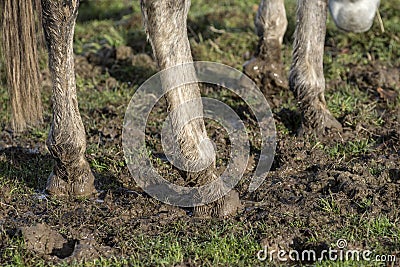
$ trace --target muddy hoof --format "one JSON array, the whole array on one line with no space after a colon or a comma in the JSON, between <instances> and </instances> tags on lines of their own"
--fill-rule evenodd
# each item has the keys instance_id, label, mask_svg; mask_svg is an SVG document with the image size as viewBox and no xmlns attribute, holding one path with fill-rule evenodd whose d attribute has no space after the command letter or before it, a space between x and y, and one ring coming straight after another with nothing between
<instances>
[{"instance_id":1,"label":"muddy hoof","mask_svg":"<svg viewBox=\"0 0 400 267\"><path fill-rule=\"evenodd\" d=\"M265 95L270 94L270 90L275 91L288 88L287 78L283 71L283 66L281 62L272 62L263 59L259 57L256 57L245 63L243 67L243 72L253 80L262 91Z\"/></svg>"},{"instance_id":2,"label":"muddy hoof","mask_svg":"<svg viewBox=\"0 0 400 267\"><path fill-rule=\"evenodd\" d=\"M83 160L80 165L79 172L75 171L67 172L61 172L57 165L56 165L53 171L49 177L47 181L46 192L51 195L62 196L88 196L96 192L94 185L94 177L86 160ZM66 177L65 173L69 173L72 174Z\"/></svg>"},{"instance_id":3,"label":"muddy hoof","mask_svg":"<svg viewBox=\"0 0 400 267\"><path fill-rule=\"evenodd\" d=\"M311 117L307 116L303 116L303 121L298 133L299 136L305 136L303 135L313 134L317 136L325 136L331 134L342 132L342 126L327 109L319 109L312 114L315 115Z\"/></svg>"},{"instance_id":4,"label":"muddy hoof","mask_svg":"<svg viewBox=\"0 0 400 267\"><path fill-rule=\"evenodd\" d=\"M207 218L214 217L223 218L236 215L238 211L243 207L240 201L238 192L234 189L229 192L223 197L210 204L194 207L194 217L203 218Z\"/></svg>"}]
</instances>

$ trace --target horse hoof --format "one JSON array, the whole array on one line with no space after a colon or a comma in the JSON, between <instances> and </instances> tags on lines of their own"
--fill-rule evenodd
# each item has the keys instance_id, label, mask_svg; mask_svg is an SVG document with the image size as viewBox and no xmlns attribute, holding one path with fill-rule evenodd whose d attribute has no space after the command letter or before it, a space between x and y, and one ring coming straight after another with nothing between
<instances>
[{"instance_id":1,"label":"horse hoof","mask_svg":"<svg viewBox=\"0 0 400 267\"><path fill-rule=\"evenodd\" d=\"M335 133L339 133L343 131L342 125L336 119L329 111L329 110L324 108L322 109L317 109L312 112L313 118L305 116L301 126L298 132L298 135L301 136L309 134L313 134L317 136L324 136Z\"/></svg>"},{"instance_id":2,"label":"horse hoof","mask_svg":"<svg viewBox=\"0 0 400 267\"><path fill-rule=\"evenodd\" d=\"M193 216L197 218L209 218L211 217L224 218L236 215L242 207L241 200L240 202L238 191L234 190L229 191L226 195L212 203L200 206L195 206Z\"/></svg>"},{"instance_id":3,"label":"horse hoof","mask_svg":"<svg viewBox=\"0 0 400 267\"><path fill-rule=\"evenodd\" d=\"M88 196L96 192L94 185L94 177L86 160L83 160L78 168L70 169L70 172L61 172L59 167L55 166L55 168L49 177L47 181L46 192L51 195L62 196ZM65 173L71 174L68 177ZM79 172L73 171L71 170L79 170ZM64 174L64 178L62 174Z\"/></svg>"}]
</instances>

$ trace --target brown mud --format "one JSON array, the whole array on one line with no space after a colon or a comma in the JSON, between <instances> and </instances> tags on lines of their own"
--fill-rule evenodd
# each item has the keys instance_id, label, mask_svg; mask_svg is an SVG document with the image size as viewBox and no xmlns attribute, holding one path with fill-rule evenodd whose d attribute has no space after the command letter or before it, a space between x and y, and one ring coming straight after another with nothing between
<instances>
[{"instance_id":1,"label":"brown mud","mask_svg":"<svg viewBox=\"0 0 400 267\"><path fill-rule=\"evenodd\" d=\"M368 219L383 215L393 222L400 219L400 131L398 118L400 106L390 107L390 102L395 100L395 86L399 84L399 67L382 66L378 61L362 67L353 66L347 74L348 79L367 92L371 103L375 102L384 123L380 126L367 121L353 122L353 113L337 119L345 126L342 134L316 140L312 137L296 137L294 133L299 125L299 114L293 110L280 107L281 103L294 101L290 91L269 95L278 129L287 128L289 133L278 131L276 154L272 168L266 180L259 189L251 193L247 191L251 169L257 161L257 134L254 134L249 169L237 187L244 206L237 215L225 220L243 223L253 234L261 245L299 249L322 249L333 243L331 232L337 232L351 223L352 218ZM26 245L27 254L54 262L109 257L113 255L125 256L134 255L139 249L130 243L134 235L156 236L178 222L183 222L188 236L207 229L214 223L220 223L222 219L199 220L192 217L190 209L169 206L151 198L136 186L126 166L120 163L117 169L95 169L96 185L98 195L83 199L65 199L46 196L41 193L51 168L51 159L41 136L29 131L29 135L12 133L5 125L0 131L0 153L1 175L15 180L0 188L0 256L8 248L12 239L22 237ZM105 46L97 52L76 57L77 74L82 77L95 79L107 70L111 75L98 84L95 90L101 91L114 90L119 81L131 81L131 74L122 68L126 67L137 75L137 83L143 82L157 67L149 55L136 53L129 47L114 48ZM97 145L99 149L86 154L93 167L100 159L106 164L112 162L123 162L121 139L122 124L126 103L105 106L101 109L91 109L83 116L89 145ZM217 144L219 159L218 166L222 171L224 162L229 155L229 142L224 131L208 121L209 134ZM335 146L344 147L349 143L368 138L372 142L368 149L349 156L345 149L340 153L332 154L326 148ZM147 141L155 156L162 159L158 127L149 124ZM242 116L250 128L254 129L254 121L245 106L238 104L235 108ZM158 169L178 184L182 179L177 171L163 165ZM11 191L14 182L37 191L34 195ZM388 252L398 253L399 241L388 238L384 242ZM165 115L162 111L165 107L161 103L151 117L156 122L162 121ZM362 249L367 244L356 240L353 245ZM332 81L327 87L333 88L344 81ZM0 265L9 262L10 258L1 258ZM323 200L331 201L331 206L322 206ZM213 88L203 88L205 93L213 92ZM144 74L136 72L141 66L145 69ZM23 172L27 165L30 169L28 175ZM261 222L263 227L256 227Z\"/></svg>"}]
</instances>

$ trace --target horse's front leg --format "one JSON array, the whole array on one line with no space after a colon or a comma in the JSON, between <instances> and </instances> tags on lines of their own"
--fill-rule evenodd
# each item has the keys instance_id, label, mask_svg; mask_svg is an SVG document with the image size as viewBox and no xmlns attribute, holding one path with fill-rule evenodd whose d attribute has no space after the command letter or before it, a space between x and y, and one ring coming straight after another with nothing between
<instances>
[{"instance_id":1,"label":"horse's front leg","mask_svg":"<svg viewBox=\"0 0 400 267\"><path fill-rule=\"evenodd\" d=\"M86 144L84 127L79 112L76 91L74 66L73 43L74 28L79 4L79 0L62 1L46 0L42 0L43 14L43 26L48 50L50 71L53 84L52 92L53 94L52 99L53 115L51 127L47 143L48 148L55 160L53 171L48 180L46 188L49 194L60 195L88 195L94 192L94 178L84 154L86 149Z\"/></svg>"},{"instance_id":2,"label":"horse's front leg","mask_svg":"<svg viewBox=\"0 0 400 267\"><path fill-rule=\"evenodd\" d=\"M215 174L215 153L213 148L208 139L203 118L197 116L203 112L199 86L196 84L191 84L181 85L177 84L178 87L166 93L166 97L172 117L172 129L178 144L179 144L181 153L187 161L190 168L200 165L209 166L200 171L187 172L187 184L203 185L208 183L217 178ZM153 51L159 66L162 70L184 63L189 63L193 61L187 34L186 21L188 10L189 12L190 1L186 0L170 1L172 0L142 0L142 10L146 27L147 34L152 45ZM217 216L224 216L236 212L239 202L237 193L231 191L228 196L223 197L213 204L200 206L195 207L195 215L203 217L212 215ZM164 75L162 83L163 87L167 87L169 82L174 83L174 81L195 75L193 67L184 68L178 73ZM190 108L185 108L185 103L193 103Z\"/></svg>"},{"instance_id":3,"label":"horse's front leg","mask_svg":"<svg viewBox=\"0 0 400 267\"><path fill-rule=\"evenodd\" d=\"M283 0L261 0L255 20L255 24L256 32L259 37L259 42L256 54L251 60L245 63L244 68L244 73L253 79L261 89L265 95L269 95L274 90L278 88L287 88L287 77L284 73L284 69L281 56L281 47L283 39L287 26L287 21L285 8Z\"/></svg>"},{"instance_id":4,"label":"horse's front leg","mask_svg":"<svg viewBox=\"0 0 400 267\"><path fill-rule=\"evenodd\" d=\"M302 113L302 131L307 132L312 132L318 135L324 134L332 130L341 130L341 125L331 114L327 108L324 95L325 87L325 82L323 70L323 63L324 45L326 29L327 5L327 0L298 0L297 21L294 42L293 59L289 77L289 83L290 87L297 99L299 107Z\"/></svg>"}]
</instances>

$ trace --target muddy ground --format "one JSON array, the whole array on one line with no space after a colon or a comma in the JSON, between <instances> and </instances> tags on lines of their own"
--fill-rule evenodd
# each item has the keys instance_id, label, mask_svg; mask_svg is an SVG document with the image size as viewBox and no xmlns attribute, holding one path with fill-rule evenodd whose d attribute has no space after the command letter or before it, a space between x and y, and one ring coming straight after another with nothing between
<instances>
[{"instance_id":1,"label":"muddy ground","mask_svg":"<svg viewBox=\"0 0 400 267\"><path fill-rule=\"evenodd\" d=\"M296 136L300 116L295 107L295 101L289 90L271 91L267 96L273 110L278 131L276 153L272 168L266 180L256 192L249 193L247 189L252 168L257 160L257 133L252 136L252 150L247 172L237 187L244 206L236 216L226 219L198 219L191 216L191 210L167 205L149 197L135 183L125 165L121 145L122 123L129 92L123 101L118 100L97 106L83 103L82 113L87 133L88 147L87 156L95 175L98 194L90 198L70 199L50 197L42 193L51 167L51 158L45 146L47 126L21 133L14 133L6 122L0 124L0 174L2 181L0 192L0 265L17 264L16 255L22 258L22 265L63 263L68 264L75 261L114 258L132 258L150 265L163 264L147 258L148 253L143 241L155 242L160 237L172 235L184 249L188 238L203 245L210 241L210 230L218 232L221 238L230 234L240 239L248 235L260 247L303 250L312 249L319 251L335 246L337 239L347 239L349 249L368 249L380 253L395 255L400 259L400 145L399 102L400 66L374 58L361 66L348 64L345 72L340 73L340 78L327 80L328 93L332 95L335 88L355 84L365 97L356 104L367 108L341 112L338 119L344 127L343 133L317 139L312 136ZM141 83L157 70L150 52L130 46L113 47L102 45L97 51L76 56L77 74L84 81L96 81L90 90L112 94L124 83ZM180 260L164 262L165 265L193 266L202 265L246 265L265 264L257 261L255 248L248 248L242 258L233 263L216 261L212 255L200 256L188 249ZM159 135L160 124L165 116L163 102L152 113L153 124L149 124L147 142L156 160L161 155ZM218 168L222 170L230 152L226 132L208 120L208 132L218 146ZM255 129L254 121L248 108L242 102L236 102L233 107L251 130ZM167 164L159 163L159 172L179 183L179 173ZM203 94L227 99L232 96L216 88L202 86ZM326 50L335 53L348 53L328 42ZM49 93L48 73L44 69L44 93ZM369 111L379 115L371 119L368 114L358 114ZM44 119L49 122L50 114Z\"/></svg>"}]
</instances>

